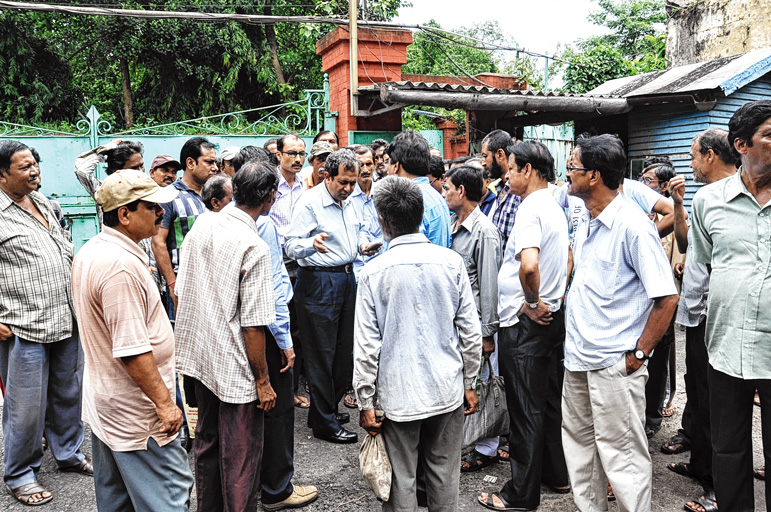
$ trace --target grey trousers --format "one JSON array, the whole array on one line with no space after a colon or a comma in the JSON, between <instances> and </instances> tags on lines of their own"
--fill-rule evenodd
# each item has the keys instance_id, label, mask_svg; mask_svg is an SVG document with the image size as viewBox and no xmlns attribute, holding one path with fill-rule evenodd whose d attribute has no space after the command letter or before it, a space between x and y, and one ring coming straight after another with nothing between
<instances>
[{"instance_id":1,"label":"grey trousers","mask_svg":"<svg viewBox=\"0 0 771 512\"><path fill-rule=\"evenodd\" d=\"M416 472L418 461L418 447L420 447L424 462L429 512L452 512L458 510L458 502L461 449L464 420L463 405L453 411L424 419L408 422L385 421L382 430L386 448L392 467L392 481L389 501L383 503L382 510L388 512L417 512L418 508L416 493Z\"/></svg>"},{"instance_id":2,"label":"grey trousers","mask_svg":"<svg viewBox=\"0 0 771 512\"><path fill-rule=\"evenodd\" d=\"M647 512L651 511L652 467L645 430L645 386L648 376L645 364L631 375L627 376L624 356L617 363L607 368L591 371L565 371L562 406L562 430L563 446L575 504L580 512L608 511L607 482L613 486L619 512Z\"/></svg>"}]
</instances>

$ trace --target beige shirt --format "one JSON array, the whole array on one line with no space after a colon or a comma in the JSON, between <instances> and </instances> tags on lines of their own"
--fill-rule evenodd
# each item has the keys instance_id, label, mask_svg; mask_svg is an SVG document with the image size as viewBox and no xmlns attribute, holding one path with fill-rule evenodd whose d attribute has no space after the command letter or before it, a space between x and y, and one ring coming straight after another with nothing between
<instances>
[{"instance_id":1,"label":"beige shirt","mask_svg":"<svg viewBox=\"0 0 771 512\"><path fill-rule=\"evenodd\" d=\"M73 263L72 278L73 299L78 320L85 359L83 394L83 420L89 423L94 434L112 450L120 452L146 449L151 436L161 447L176 438L160 432L162 425L153 403L128 374L121 358L152 352L160 374L173 400L175 396L174 375L174 361L175 351L173 330L163 307L156 284L149 270L147 256L136 243L117 231L105 226L100 234L89 241L78 253Z\"/></svg>"}]
</instances>

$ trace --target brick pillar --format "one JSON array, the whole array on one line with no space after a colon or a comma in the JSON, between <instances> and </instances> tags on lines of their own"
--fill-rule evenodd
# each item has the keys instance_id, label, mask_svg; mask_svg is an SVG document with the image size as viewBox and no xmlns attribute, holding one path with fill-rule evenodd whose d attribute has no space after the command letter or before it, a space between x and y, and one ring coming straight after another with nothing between
<instances>
[{"instance_id":1,"label":"brick pillar","mask_svg":"<svg viewBox=\"0 0 771 512\"><path fill-rule=\"evenodd\" d=\"M368 118L351 116L350 84L350 34L346 27L338 27L317 42L317 54L321 56L323 71L329 74L330 98L330 110L338 112L337 131L341 145L348 145L348 131L360 130L401 131L401 111L397 110L381 115ZM359 86L365 86L384 82L401 80L401 66L407 63L406 49L413 40L412 34L409 30L375 29L359 26L358 41L359 67L358 74Z\"/></svg>"}]
</instances>

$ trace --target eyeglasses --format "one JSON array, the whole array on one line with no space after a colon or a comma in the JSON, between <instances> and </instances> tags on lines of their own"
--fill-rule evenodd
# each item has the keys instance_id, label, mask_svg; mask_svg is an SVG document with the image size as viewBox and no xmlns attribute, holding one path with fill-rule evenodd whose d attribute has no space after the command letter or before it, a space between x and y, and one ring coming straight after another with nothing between
<instances>
[{"instance_id":1,"label":"eyeglasses","mask_svg":"<svg viewBox=\"0 0 771 512\"><path fill-rule=\"evenodd\" d=\"M287 155L292 158L300 157L305 158L307 154L305 151L298 152L294 151L290 151L288 152L282 152L282 154Z\"/></svg>"},{"instance_id":2,"label":"eyeglasses","mask_svg":"<svg viewBox=\"0 0 771 512\"><path fill-rule=\"evenodd\" d=\"M658 183L661 180L651 178L649 177L641 177L639 181L647 185L649 185L654 182Z\"/></svg>"},{"instance_id":3,"label":"eyeglasses","mask_svg":"<svg viewBox=\"0 0 771 512\"><path fill-rule=\"evenodd\" d=\"M571 174L577 171L581 171L585 172L590 171L590 169L582 167L576 167L566 166L566 174Z\"/></svg>"}]
</instances>

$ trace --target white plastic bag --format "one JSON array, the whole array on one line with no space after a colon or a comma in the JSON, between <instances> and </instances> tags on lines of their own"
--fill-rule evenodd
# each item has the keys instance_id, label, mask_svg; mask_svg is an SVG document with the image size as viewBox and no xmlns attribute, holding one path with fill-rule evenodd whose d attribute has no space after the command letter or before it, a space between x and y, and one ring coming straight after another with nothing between
<instances>
[{"instance_id":1,"label":"white plastic bag","mask_svg":"<svg viewBox=\"0 0 771 512\"><path fill-rule=\"evenodd\" d=\"M392 467L385 448L382 434L375 436L367 434L364 441L361 446L359 457L360 467L362 475L366 483L374 492L377 497L384 501L388 501L390 495L390 491L392 476Z\"/></svg>"}]
</instances>

